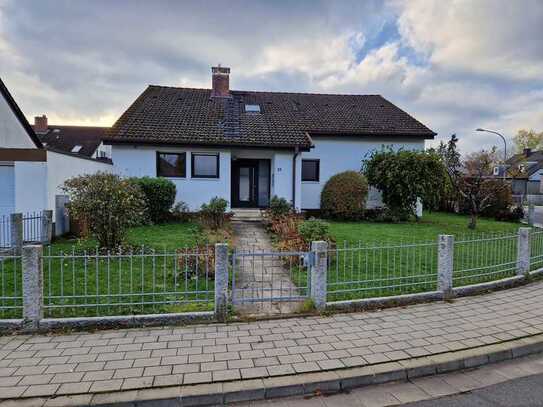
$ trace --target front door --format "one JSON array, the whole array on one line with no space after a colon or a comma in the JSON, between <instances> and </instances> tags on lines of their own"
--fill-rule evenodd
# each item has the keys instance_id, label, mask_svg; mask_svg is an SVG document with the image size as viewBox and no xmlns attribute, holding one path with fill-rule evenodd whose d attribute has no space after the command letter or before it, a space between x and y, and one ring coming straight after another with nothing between
<instances>
[{"instance_id":1,"label":"front door","mask_svg":"<svg viewBox=\"0 0 543 407\"><path fill-rule=\"evenodd\" d=\"M258 161L254 160L235 160L232 164L232 207L258 207Z\"/></svg>"}]
</instances>

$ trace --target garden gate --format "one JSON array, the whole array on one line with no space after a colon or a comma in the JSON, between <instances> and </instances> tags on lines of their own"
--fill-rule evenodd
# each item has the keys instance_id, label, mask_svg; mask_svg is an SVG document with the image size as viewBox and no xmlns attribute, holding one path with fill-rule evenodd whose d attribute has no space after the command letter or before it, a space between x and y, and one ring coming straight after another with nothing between
<instances>
[{"instance_id":1,"label":"garden gate","mask_svg":"<svg viewBox=\"0 0 543 407\"><path fill-rule=\"evenodd\" d=\"M233 305L238 305L252 303L298 302L306 300L310 295L310 269L314 260L314 256L312 252L295 251L291 252L262 252L252 251L248 252L236 251L232 254L231 293L231 298Z\"/></svg>"}]
</instances>

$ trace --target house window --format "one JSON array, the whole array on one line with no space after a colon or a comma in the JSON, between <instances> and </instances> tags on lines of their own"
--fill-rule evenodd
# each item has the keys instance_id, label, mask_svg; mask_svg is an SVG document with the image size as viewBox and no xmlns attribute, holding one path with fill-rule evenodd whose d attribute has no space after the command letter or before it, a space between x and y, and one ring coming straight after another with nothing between
<instances>
[{"instance_id":1,"label":"house window","mask_svg":"<svg viewBox=\"0 0 543 407\"><path fill-rule=\"evenodd\" d=\"M260 107L260 105L251 104L247 104L246 103L245 108L246 113L259 113L261 112Z\"/></svg>"},{"instance_id":2,"label":"house window","mask_svg":"<svg viewBox=\"0 0 543 407\"><path fill-rule=\"evenodd\" d=\"M493 171L493 175L496 176L498 176L500 172L499 167L495 166L497 167L494 167Z\"/></svg>"},{"instance_id":3,"label":"house window","mask_svg":"<svg viewBox=\"0 0 543 407\"><path fill-rule=\"evenodd\" d=\"M177 177L182 178L186 177L186 153L163 153L157 152L157 176L162 177Z\"/></svg>"},{"instance_id":4,"label":"house window","mask_svg":"<svg viewBox=\"0 0 543 407\"><path fill-rule=\"evenodd\" d=\"M192 178L219 178L219 154L214 154L192 153Z\"/></svg>"},{"instance_id":5,"label":"house window","mask_svg":"<svg viewBox=\"0 0 543 407\"><path fill-rule=\"evenodd\" d=\"M302 160L302 181L307 181L318 182L319 180L320 164L319 160Z\"/></svg>"}]
</instances>

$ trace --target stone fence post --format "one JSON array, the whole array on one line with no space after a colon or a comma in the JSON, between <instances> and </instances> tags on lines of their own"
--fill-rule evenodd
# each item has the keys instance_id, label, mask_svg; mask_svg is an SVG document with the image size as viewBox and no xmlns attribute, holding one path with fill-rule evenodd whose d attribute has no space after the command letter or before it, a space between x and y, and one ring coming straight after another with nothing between
<instances>
[{"instance_id":1,"label":"stone fence post","mask_svg":"<svg viewBox=\"0 0 543 407\"><path fill-rule=\"evenodd\" d=\"M11 246L15 249L15 253L20 256L21 250L23 243L23 213L14 213L10 215L10 234Z\"/></svg>"},{"instance_id":2,"label":"stone fence post","mask_svg":"<svg viewBox=\"0 0 543 407\"><path fill-rule=\"evenodd\" d=\"M530 269L530 228L523 227L519 228L518 236L517 259L517 275L525 276L529 273Z\"/></svg>"},{"instance_id":3,"label":"stone fence post","mask_svg":"<svg viewBox=\"0 0 543 407\"><path fill-rule=\"evenodd\" d=\"M226 322L228 311L228 245L225 243L215 244L215 316L219 322Z\"/></svg>"},{"instance_id":4,"label":"stone fence post","mask_svg":"<svg viewBox=\"0 0 543 407\"><path fill-rule=\"evenodd\" d=\"M43 317L43 283L41 263L43 250L41 245L27 245L22 248L23 305L23 324L25 329L34 330L38 328L40 321Z\"/></svg>"},{"instance_id":5,"label":"stone fence post","mask_svg":"<svg viewBox=\"0 0 543 407\"><path fill-rule=\"evenodd\" d=\"M52 241L53 227L53 210L43 210L41 218L41 233L42 231L41 242L44 244L48 244Z\"/></svg>"},{"instance_id":6,"label":"stone fence post","mask_svg":"<svg viewBox=\"0 0 543 407\"><path fill-rule=\"evenodd\" d=\"M310 283L310 294L315 306L317 310L324 310L326 306L327 296L327 267L328 243L325 241L314 241L311 245L311 250L313 258L311 265L310 276L311 276Z\"/></svg>"},{"instance_id":7,"label":"stone fence post","mask_svg":"<svg viewBox=\"0 0 543 407\"><path fill-rule=\"evenodd\" d=\"M454 235L439 235L438 240L438 276L437 289L442 292L444 298L448 298L452 296L453 280L454 249Z\"/></svg>"}]
</instances>

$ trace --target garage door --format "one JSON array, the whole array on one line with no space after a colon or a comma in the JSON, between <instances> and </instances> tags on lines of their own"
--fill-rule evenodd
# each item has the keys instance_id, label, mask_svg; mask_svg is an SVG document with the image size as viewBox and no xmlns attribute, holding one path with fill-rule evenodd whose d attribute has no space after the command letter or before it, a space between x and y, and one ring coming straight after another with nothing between
<instances>
[{"instance_id":1,"label":"garage door","mask_svg":"<svg viewBox=\"0 0 543 407\"><path fill-rule=\"evenodd\" d=\"M3 215L9 215L15 211L15 186L14 167L0 164L0 217Z\"/></svg>"}]
</instances>

